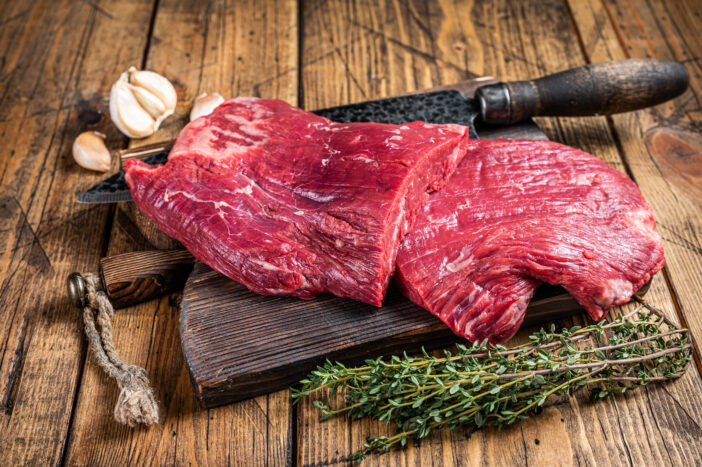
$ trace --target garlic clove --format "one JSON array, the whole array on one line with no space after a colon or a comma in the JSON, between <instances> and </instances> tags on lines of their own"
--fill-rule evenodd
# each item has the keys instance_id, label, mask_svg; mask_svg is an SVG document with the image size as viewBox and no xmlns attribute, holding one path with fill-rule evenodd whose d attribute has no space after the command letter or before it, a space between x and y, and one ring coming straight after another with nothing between
<instances>
[{"instance_id":1,"label":"garlic clove","mask_svg":"<svg viewBox=\"0 0 702 467\"><path fill-rule=\"evenodd\" d=\"M111 157L109 152L104 143L105 134L94 131L87 131L80 134L73 143L72 152L74 159L78 165L87 169L96 171L105 172L110 169Z\"/></svg>"},{"instance_id":2,"label":"garlic clove","mask_svg":"<svg viewBox=\"0 0 702 467\"><path fill-rule=\"evenodd\" d=\"M202 116L209 114L225 100L219 93L204 93L195 99L193 106L190 113L190 121L194 120Z\"/></svg>"},{"instance_id":3,"label":"garlic clove","mask_svg":"<svg viewBox=\"0 0 702 467\"><path fill-rule=\"evenodd\" d=\"M142 88L136 86L130 85L130 89L143 109L147 111L155 120L166 112L166 106L157 96Z\"/></svg>"},{"instance_id":4,"label":"garlic clove","mask_svg":"<svg viewBox=\"0 0 702 467\"><path fill-rule=\"evenodd\" d=\"M143 88L156 96L164 104L167 113L164 117L172 114L176 107L177 101L177 95L174 87L166 78L152 71L138 71L131 67L129 81L134 85Z\"/></svg>"},{"instance_id":5,"label":"garlic clove","mask_svg":"<svg viewBox=\"0 0 702 467\"><path fill-rule=\"evenodd\" d=\"M154 133L156 129L156 122L146 110L144 110L131 90L129 84L125 81L119 80L112 88L110 98L110 113L112 121L118 128L123 133L131 138L142 138L150 135Z\"/></svg>"},{"instance_id":6,"label":"garlic clove","mask_svg":"<svg viewBox=\"0 0 702 467\"><path fill-rule=\"evenodd\" d=\"M177 99L175 88L166 78L151 71L141 71L131 66L128 71L122 74L119 79L112 87L110 98L110 115L116 126L126 135L132 138L141 138L149 136L158 129L162 121L173 113L176 107Z\"/></svg>"}]
</instances>

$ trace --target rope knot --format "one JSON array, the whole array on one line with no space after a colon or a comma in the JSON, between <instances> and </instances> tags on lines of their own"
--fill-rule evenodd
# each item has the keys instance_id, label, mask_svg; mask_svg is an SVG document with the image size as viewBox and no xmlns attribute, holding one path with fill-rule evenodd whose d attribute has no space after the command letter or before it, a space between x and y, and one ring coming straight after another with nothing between
<instances>
[{"instance_id":1,"label":"rope knot","mask_svg":"<svg viewBox=\"0 0 702 467\"><path fill-rule=\"evenodd\" d=\"M85 332L92 352L96 359L99 366L111 377L116 380L120 389L120 393L114 411L114 417L116 421L131 427L139 423L147 425L158 423L159 419L159 409L145 369L136 365L127 364L119 356L114 346L112 334L112 318L114 314L114 310L108 298L102 288L102 282L96 274L85 274L88 305L84 307L83 315L85 326Z\"/></svg>"}]
</instances>

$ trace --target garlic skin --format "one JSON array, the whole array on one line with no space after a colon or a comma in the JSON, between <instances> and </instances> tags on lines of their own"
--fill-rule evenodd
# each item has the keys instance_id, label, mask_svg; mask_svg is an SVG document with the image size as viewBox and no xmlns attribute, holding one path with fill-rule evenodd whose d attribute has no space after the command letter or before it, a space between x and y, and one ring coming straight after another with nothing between
<instances>
[{"instance_id":1,"label":"garlic skin","mask_svg":"<svg viewBox=\"0 0 702 467\"><path fill-rule=\"evenodd\" d=\"M113 122L122 133L131 138L143 138L151 135L156 132L162 122L174 112L178 100L174 86L164 77L152 71L138 70L134 67L130 67L128 71L122 74L119 79L112 87L110 95L110 115Z\"/></svg>"},{"instance_id":2,"label":"garlic skin","mask_svg":"<svg viewBox=\"0 0 702 467\"><path fill-rule=\"evenodd\" d=\"M192 121L202 116L209 114L225 100L219 93L203 93L195 99L193 106L190 113L190 120Z\"/></svg>"},{"instance_id":3,"label":"garlic skin","mask_svg":"<svg viewBox=\"0 0 702 467\"><path fill-rule=\"evenodd\" d=\"M111 159L110 153L104 143L105 134L94 131L87 131L80 134L73 143L72 152L74 159L78 165L87 169L102 172L106 172L110 169Z\"/></svg>"}]
</instances>

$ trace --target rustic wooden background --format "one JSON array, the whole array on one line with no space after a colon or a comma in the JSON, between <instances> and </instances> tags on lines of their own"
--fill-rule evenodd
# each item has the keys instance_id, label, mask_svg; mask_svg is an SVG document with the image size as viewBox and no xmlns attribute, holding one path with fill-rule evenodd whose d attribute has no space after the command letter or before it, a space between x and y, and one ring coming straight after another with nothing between
<instances>
[{"instance_id":1,"label":"rustic wooden background","mask_svg":"<svg viewBox=\"0 0 702 467\"><path fill-rule=\"evenodd\" d=\"M280 98L309 109L381 97L482 75L507 79L530 78L581 64L630 57L654 57L685 62L691 76L690 90L676 100L649 110L606 118L539 120L549 137L593 153L634 177L654 209L669 265L655 278L648 298L702 339L702 4L699 0L367 1L349 2L316 0L240 1L114 0L0 0L0 465L188 464L297 465L321 466L345 463L344 457L361 445L364 435L388 430L383 424L337 420L320 423L309 402L293 407L286 390L209 411L197 408L178 341L178 295L119 311L115 319L116 345L126 360L147 367L162 405L163 423L147 429L117 426L110 414L118 392L87 354L79 314L66 297L64 280L72 270L95 271L101 256L148 247L118 207L76 205L74 196L102 178L73 164L70 148L74 137L86 128L104 131L112 149L173 137L186 122L192 99L204 91ZM548 407L539 415L501 431L459 429L434 435L420 443L369 460L367 465L537 464L698 465L702 459L702 368L698 357L685 376L674 383L649 387L592 406L583 396ZM130 64L154 70L173 80L179 95L178 111L152 139L130 143L108 122L108 88Z\"/></svg>"}]
</instances>

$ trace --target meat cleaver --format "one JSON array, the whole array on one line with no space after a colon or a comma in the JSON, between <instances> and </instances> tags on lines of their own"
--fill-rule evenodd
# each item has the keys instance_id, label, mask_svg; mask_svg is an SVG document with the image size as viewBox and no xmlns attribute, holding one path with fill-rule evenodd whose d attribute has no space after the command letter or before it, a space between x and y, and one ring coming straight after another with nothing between
<instances>
[{"instance_id":1,"label":"meat cleaver","mask_svg":"<svg viewBox=\"0 0 702 467\"><path fill-rule=\"evenodd\" d=\"M550 75L532 81L495 82L477 87L474 98L468 97L454 85L445 87L454 88L412 94L318 110L313 112L337 122L375 122L399 124L417 120L440 124L455 123L469 126L470 138L478 138L484 135L480 127L489 133L489 125L512 125L535 116L582 116L605 115L635 110L658 104L677 96L687 89L689 78L686 68L681 63L652 59L630 59L588 65ZM79 203L109 203L131 201L131 196L124 179L124 172L120 171L78 196ZM130 151L130 158L148 154L144 161L151 164L165 164L172 141Z\"/></svg>"}]
</instances>

